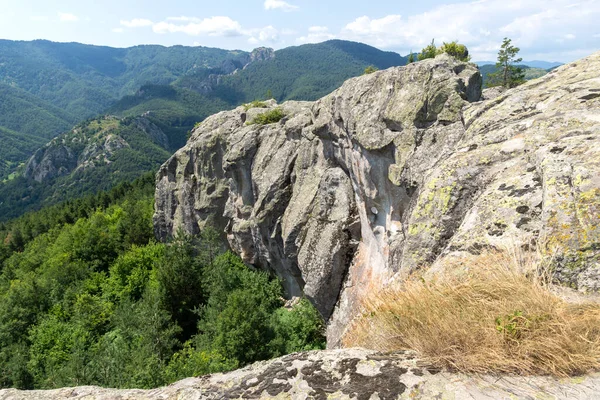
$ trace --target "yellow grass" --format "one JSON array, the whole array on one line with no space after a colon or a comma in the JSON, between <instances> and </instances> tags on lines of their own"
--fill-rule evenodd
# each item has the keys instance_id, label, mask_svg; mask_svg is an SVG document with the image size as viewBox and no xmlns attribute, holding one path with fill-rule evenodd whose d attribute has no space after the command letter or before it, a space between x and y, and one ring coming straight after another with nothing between
<instances>
[{"instance_id":1,"label":"yellow grass","mask_svg":"<svg viewBox=\"0 0 600 400\"><path fill-rule=\"evenodd\" d=\"M359 346L382 351L409 349L417 351L422 358L433 365L457 371L481 373L549 374L556 376L576 375L600 369L600 305L593 303L570 304L555 294L537 265L519 255L508 252L496 252L482 255L471 260L467 272L445 274L432 281L421 278L413 278L399 286L382 291L369 299L361 316L355 320L344 338L344 345L348 347ZM522 270L529 270L527 277Z\"/></svg>"}]
</instances>

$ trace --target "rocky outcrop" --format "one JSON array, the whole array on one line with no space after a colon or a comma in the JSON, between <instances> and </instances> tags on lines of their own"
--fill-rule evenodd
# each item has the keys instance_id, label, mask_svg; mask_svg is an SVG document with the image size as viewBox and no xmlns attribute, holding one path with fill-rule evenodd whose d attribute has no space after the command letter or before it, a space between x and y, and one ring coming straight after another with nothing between
<instances>
[{"instance_id":1,"label":"rocky outcrop","mask_svg":"<svg viewBox=\"0 0 600 400\"><path fill-rule=\"evenodd\" d=\"M489 247L514 243L528 250L541 244L553 254L558 279L583 292L600 288L600 110L600 53L562 67L539 79L503 93L491 93L481 102L481 76L475 66L444 56L351 79L338 90L316 102L288 102L278 106L270 102L268 110L239 108L209 117L194 132L188 144L163 165L157 176L155 230L162 240L181 228L195 234L208 222L225 231L231 248L250 264L272 271L282 279L289 296L306 295L328 320L328 345L337 346L346 326L367 294L426 265L442 269L445 262ZM279 106L286 115L278 124L248 125L256 115Z\"/></svg>"},{"instance_id":2,"label":"rocky outcrop","mask_svg":"<svg viewBox=\"0 0 600 400\"><path fill-rule=\"evenodd\" d=\"M184 84L180 83L180 85L192 90L205 94L211 93L221 84L223 77L235 74L239 71L244 69L256 62L269 60L275 57L275 52L272 48L260 47L255 49L250 53L246 53L237 57L238 58L225 60L220 67L212 69L212 73L200 80L190 79L186 79Z\"/></svg>"},{"instance_id":3,"label":"rocky outcrop","mask_svg":"<svg viewBox=\"0 0 600 400\"><path fill-rule=\"evenodd\" d=\"M81 125L68 132L53 139L43 147L37 150L25 165L24 176L39 182L47 182L61 176L67 175L100 165L105 165L111 163L111 157L121 149L131 147L123 134L122 120L112 116L106 116ZM165 133L146 118L139 117L132 120L131 124L135 126L137 131L162 148L167 149L169 145L168 139Z\"/></svg>"},{"instance_id":4,"label":"rocky outcrop","mask_svg":"<svg viewBox=\"0 0 600 400\"><path fill-rule=\"evenodd\" d=\"M275 52L272 48L262 47L258 47L251 52L248 59L243 68L245 69L248 65L258 61L265 61L271 59L275 57Z\"/></svg>"},{"instance_id":5,"label":"rocky outcrop","mask_svg":"<svg viewBox=\"0 0 600 400\"><path fill-rule=\"evenodd\" d=\"M27 177L33 179L38 182L42 182L60 176L68 174L77 167L77 157L74 153L71 148L61 143L53 143L54 141L49 144L37 150L25 165L24 174Z\"/></svg>"},{"instance_id":6,"label":"rocky outcrop","mask_svg":"<svg viewBox=\"0 0 600 400\"><path fill-rule=\"evenodd\" d=\"M0 390L0 400L48 400L71 399L101 400L116 399L126 400L151 399L171 400L180 399L216 400L229 399L263 399L272 398L297 400L312 399L352 399L361 400L376 399L385 400L408 399L558 399L587 400L596 399L600 388L600 374L595 374L584 377L557 380L549 377L527 377L507 376L501 377L488 375L472 376L438 370L420 362L412 353L405 352L385 354L359 349L345 349L292 354L278 359L258 363L237 371L182 380L167 387L150 390L120 390L91 387L68 388L45 391Z\"/></svg>"}]
</instances>

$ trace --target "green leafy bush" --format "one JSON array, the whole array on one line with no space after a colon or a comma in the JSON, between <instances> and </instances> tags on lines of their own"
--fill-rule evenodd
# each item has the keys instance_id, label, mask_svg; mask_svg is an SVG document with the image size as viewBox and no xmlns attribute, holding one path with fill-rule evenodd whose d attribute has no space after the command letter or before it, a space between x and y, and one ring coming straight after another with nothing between
<instances>
[{"instance_id":1,"label":"green leafy bush","mask_svg":"<svg viewBox=\"0 0 600 400\"><path fill-rule=\"evenodd\" d=\"M264 125L278 122L286 116L282 109L278 107L264 113L259 114L254 118L252 122L249 123L250 125L255 124L260 125Z\"/></svg>"},{"instance_id":2,"label":"green leafy bush","mask_svg":"<svg viewBox=\"0 0 600 400\"><path fill-rule=\"evenodd\" d=\"M460 61L469 62L471 58L468 51L467 47L463 44L461 44L456 41L453 41L448 43L444 42L440 47L437 52L437 54L447 53Z\"/></svg>"},{"instance_id":3,"label":"green leafy bush","mask_svg":"<svg viewBox=\"0 0 600 400\"><path fill-rule=\"evenodd\" d=\"M421 53L419 53L417 57L418 61L421 61L427 59L434 58L438 54L437 49L435 45L435 39L432 39L431 43L423 49L422 49Z\"/></svg>"},{"instance_id":4,"label":"green leafy bush","mask_svg":"<svg viewBox=\"0 0 600 400\"><path fill-rule=\"evenodd\" d=\"M243 105L245 111L247 111L252 108L266 108L268 107L266 103L262 101L260 101L256 100L251 102Z\"/></svg>"}]
</instances>

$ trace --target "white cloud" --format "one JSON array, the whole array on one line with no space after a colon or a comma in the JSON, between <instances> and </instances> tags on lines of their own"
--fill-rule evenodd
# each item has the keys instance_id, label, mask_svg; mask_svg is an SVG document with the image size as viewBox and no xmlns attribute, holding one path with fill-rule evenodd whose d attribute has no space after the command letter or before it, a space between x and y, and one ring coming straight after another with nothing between
<instances>
[{"instance_id":1,"label":"white cloud","mask_svg":"<svg viewBox=\"0 0 600 400\"><path fill-rule=\"evenodd\" d=\"M312 26L308 28L308 34L297 38L296 42L301 44L310 43L317 43L336 38L336 35L329 32L329 28L325 26Z\"/></svg>"},{"instance_id":2,"label":"white cloud","mask_svg":"<svg viewBox=\"0 0 600 400\"><path fill-rule=\"evenodd\" d=\"M169 17L164 21L152 24L152 28L155 33L163 34L172 33L184 33L191 36L236 37L247 37L248 42L254 45L261 43L273 44L278 43L282 43L281 38L282 35L293 35L297 33L288 29L280 30L271 25L260 28L256 28L246 29L237 21L225 16L215 16L203 19L185 16Z\"/></svg>"},{"instance_id":3,"label":"white cloud","mask_svg":"<svg viewBox=\"0 0 600 400\"><path fill-rule=\"evenodd\" d=\"M189 20L184 21L180 19L177 21L189 22L185 24L179 24L164 21L154 24L152 28L154 32L163 34L168 33L176 33L181 32L193 36L199 36L203 35L214 36L222 36L227 37L242 36L245 34L239 22L235 21L228 17L222 16L215 16L210 18Z\"/></svg>"},{"instance_id":4,"label":"white cloud","mask_svg":"<svg viewBox=\"0 0 600 400\"><path fill-rule=\"evenodd\" d=\"M597 21L600 16L600 0L585 0L574 6L572 0L478 0L469 2L441 5L421 14L404 16L394 14L381 17L363 16L347 24L338 35L340 38L361 41L382 48L392 48L406 54L411 49L418 51L435 38L438 45L443 41L458 40L468 46L475 60L482 59L494 59L504 36L512 38L515 45L519 46L525 56L535 53L542 56L547 49L548 54L557 50L565 52L572 50L574 41L564 39L587 38L587 46L600 47L597 40L590 39L596 31ZM301 42L305 37L297 39Z\"/></svg>"},{"instance_id":5,"label":"white cloud","mask_svg":"<svg viewBox=\"0 0 600 400\"><path fill-rule=\"evenodd\" d=\"M270 25L263 28L251 31L252 35L248 40L249 43L253 44L266 43L264 42L274 43L278 42L280 37L280 33L277 29Z\"/></svg>"},{"instance_id":6,"label":"white cloud","mask_svg":"<svg viewBox=\"0 0 600 400\"><path fill-rule=\"evenodd\" d=\"M146 19L134 18L136 19L128 20L121 20L119 24L128 28L148 27L153 25L153 21Z\"/></svg>"},{"instance_id":7,"label":"white cloud","mask_svg":"<svg viewBox=\"0 0 600 400\"><path fill-rule=\"evenodd\" d=\"M73 14L69 13L67 13L59 12L58 15L60 21L63 22L74 22L79 21L79 17Z\"/></svg>"},{"instance_id":8,"label":"white cloud","mask_svg":"<svg viewBox=\"0 0 600 400\"><path fill-rule=\"evenodd\" d=\"M45 16L31 16L30 19L31 21L38 22L48 21L49 19L49 17Z\"/></svg>"},{"instance_id":9,"label":"white cloud","mask_svg":"<svg viewBox=\"0 0 600 400\"><path fill-rule=\"evenodd\" d=\"M576 35L569 33L570 34L566 34L565 37L564 35L565 39L571 40L576 39Z\"/></svg>"},{"instance_id":10,"label":"white cloud","mask_svg":"<svg viewBox=\"0 0 600 400\"><path fill-rule=\"evenodd\" d=\"M277 10L275 9L281 10L287 12L293 11L298 9L299 7L288 3L282 0L265 0L264 4L264 8L267 10Z\"/></svg>"}]
</instances>

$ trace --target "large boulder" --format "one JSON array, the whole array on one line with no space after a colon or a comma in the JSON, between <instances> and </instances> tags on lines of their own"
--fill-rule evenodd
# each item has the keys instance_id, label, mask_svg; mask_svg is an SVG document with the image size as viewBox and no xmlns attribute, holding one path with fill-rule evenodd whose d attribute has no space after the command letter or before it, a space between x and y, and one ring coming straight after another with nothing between
<instances>
[{"instance_id":1,"label":"large boulder","mask_svg":"<svg viewBox=\"0 0 600 400\"><path fill-rule=\"evenodd\" d=\"M364 297L393 280L399 279L424 266L443 268L446 260L513 243L527 251L542 247L552 253L558 279L581 291L597 291L600 283L600 52L517 88L481 100L481 76L475 65L459 62L448 55L347 80L340 89L314 103L305 102L267 103L267 108L246 109L242 107L209 117L195 130L187 145L162 166L157 175L155 232L163 240L181 228L195 234L208 223L224 231L231 247L247 263L273 272L283 280L288 296L306 295L328 321L328 345L337 346L347 324L356 313ZM280 122L264 125L250 124L257 115L280 106L286 115Z\"/></svg>"},{"instance_id":2,"label":"large boulder","mask_svg":"<svg viewBox=\"0 0 600 400\"><path fill-rule=\"evenodd\" d=\"M233 372L186 379L166 387L149 390L123 390L88 387L67 388L44 391L19 391L14 389L0 390L0 400L60 400L64 399L109 400L117 399L124 400L173 400L270 399L274 398L295 400L314 399L390 400L405 399L423 400L436 399L557 399L588 400L596 399L600 388L600 375L596 374L570 379L557 379L549 377L529 377L480 375L476 376L441 371L424 364L409 352L383 354L361 349L344 349L291 354L271 361L261 362Z\"/></svg>"}]
</instances>

